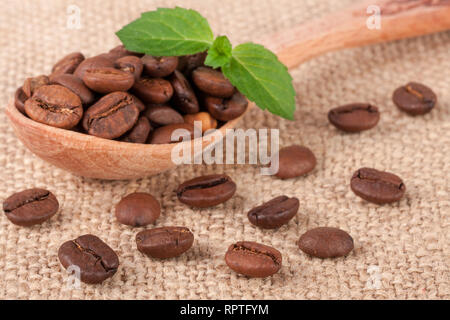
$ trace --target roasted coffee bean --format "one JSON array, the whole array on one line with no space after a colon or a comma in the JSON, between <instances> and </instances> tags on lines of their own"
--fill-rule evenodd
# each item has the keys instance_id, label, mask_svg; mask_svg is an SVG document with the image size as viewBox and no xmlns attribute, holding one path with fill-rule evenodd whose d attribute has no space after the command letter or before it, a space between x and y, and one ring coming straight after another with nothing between
<instances>
[{"instance_id":1,"label":"roasted coffee bean","mask_svg":"<svg viewBox=\"0 0 450 320\"><path fill-rule=\"evenodd\" d=\"M399 201L404 195L406 188L401 178L394 174L387 172L385 172L370 168L361 168L354 173L351 179L351 188L356 195L370 202L378 204L384 204Z\"/></svg>"},{"instance_id":2,"label":"roasted coffee bean","mask_svg":"<svg viewBox=\"0 0 450 320\"><path fill-rule=\"evenodd\" d=\"M172 85L174 90L173 103L176 108L181 111L185 113L191 114L199 112L199 104L196 96L191 86L183 74L176 70L169 79Z\"/></svg>"},{"instance_id":3,"label":"roasted coffee bean","mask_svg":"<svg viewBox=\"0 0 450 320\"><path fill-rule=\"evenodd\" d=\"M81 80L72 74L60 74L52 78L52 84L57 84L65 87L69 89L75 93L81 100L81 101L84 106L88 106L92 104L95 100L95 95L90 89L86 87L82 80Z\"/></svg>"},{"instance_id":4,"label":"roasted coffee bean","mask_svg":"<svg viewBox=\"0 0 450 320\"><path fill-rule=\"evenodd\" d=\"M248 218L250 222L256 226L268 229L273 229L278 228L287 223L295 216L298 210L299 206L299 200L296 198L290 198L286 196L279 196L261 205L254 208L248 212Z\"/></svg>"},{"instance_id":5,"label":"roasted coffee bean","mask_svg":"<svg viewBox=\"0 0 450 320\"><path fill-rule=\"evenodd\" d=\"M403 111L411 115L422 115L427 113L431 111L434 107L437 101L437 97L435 93L428 87L419 83L411 82L406 85L396 89L393 95L393 100L397 107Z\"/></svg>"},{"instance_id":6,"label":"roasted coffee bean","mask_svg":"<svg viewBox=\"0 0 450 320\"><path fill-rule=\"evenodd\" d=\"M114 139L121 136L132 128L137 122L139 115L139 111L134 100L133 96L125 92L113 92L103 97L88 109L87 110L83 119L83 127L89 134L108 139Z\"/></svg>"},{"instance_id":7,"label":"roasted coffee bean","mask_svg":"<svg viewBox=\"0 0 450 320\"><path fill-rule=\"evenodd\" d=\"M3 209L7 218L13 223L20 226L30 226L40 224L49 219L56 214L59 208L59 204L55 196L50 191L42 189L34 188L35 189L30 189L19 192L12 195L5 200L3 204Z\"/></svg>"},{"instance_id":8,"label":"roasted coffee bean","mask_svg":"<svg viewBox=\"0 0 450 320\"><path fill-rule=\"evenodd\" d=\"M186 77L190 77L192 71L201 66L204 66L204 62L206 58L207 54L206 50L205 52L203 52L192 55L183 56L179 58L179 62L177 68L177 70L183 73Z\"/></svg>"},{"instance_id":9,"label":"roasted coffee bean","mask_svg":"<svg viewBox=\"0 0 450 320\"><path fill-rule=\"evenodd\" d=\"M184 122L182 115L175 110L169 106L163 105L153 105L148 107L144 114L150 121L153 126L163 126L173 124L180 124Z\"/></svg>"},{"instance_id":10,"label":"roasted coffee bean","mask_svg":"<svg viewBox=\"0 0 450 320\"><path fill-rule=\"evenodd\" d=\"M76 69L81 63L85 58L83 54L79 52L74 52L72 53L67 55L60 60L53 66L52 71L50 78L52 78L55 76L63 74L73 74Z\"/></svg>"},{"instance_id":11,"label":"roasted coffee bean","mask_svg":"<svg viewBox=\"0 0 450 320\"><path fill-rule=\"evenodd\" d=\"M82 103L79 97L69 89L59 85L47 85L36 90L32 97L25 102L25 110L27 115L32 119L38 122L46 124L54 127L70 129L76 126L83 116L83 110Z\"/></svg>"},{"instance_id":12,"label":"roasted coffee bean","mask_svg":"<svg viewBox=\"0 0 450 320\"><path fill-rule=\"evenodd\" d=\"M28 98L25 94L22 89L22 87L19 87L15 92L15 96L14 100L15 106L21 113L25 114L25 110L24 105L25 102Z\"/></svg>"},{"instance_id":13,"label":"roasted coffee bean","mask_svg":"<svg viewBox=\"0 0 450 320\"><path fill-rule=\"evenodd\" d=\"M227 121L232 120L238 117L244 113L247 107L248 103L247 99L241 93L237 92L230 98L220 98L209 96L204 99L206 107L210 114L216 119L222 121Z\"/></svg>"},{"instance_id":14,"label":"roasted coffee bean","mask_svg":"<svg viewBox=\"0 0 450 320\"><path fill-rule=\"evenodd\" d=\"M225 262L232 270L240 274L250 277L256 277L261 278L270 276L278 272L282 265L282 256L279 251L272 247L257 243L256 242L242 241L231 245L225 255Z\"/></svg>"},{"instance_id":15,"label":"roasted coffee bean","mask_svg":"<svg viewBox=\"0 0 450 320\"><path fill-rule=\"evenodd\" d=\"M160 215L161 208L159 202L151 195L147 193L132 193L123 198L115 207L115 214L118 221L123 224L135 227L143 226L154 223Z\"/></svg>"},{"instance_id":16,"label":"roasted coffee bean","mask_svg":"<svg viewBox=\"0 0 450 320\"><path fill-rule=\"evenodd\" d=\"M346 256L348 254L353 250L354 246L352 237L346 232L337 228L325 227L320 227L308 231L299 238L298 245L301 250L309 255L320 258L330 258Z\"/></svg>"},{"instance_id":17,"label":"roasted coffee bean","mask_svg":"<svg viewBox=\"0 0 450 320\"><path fill-rule=\"evenodd\" d=\"M348 132L358 132L370 129L376 126L380 118L380 114L377 107L373 106L369 104L361 103L356 103L338 107L333 109L329 111L328 116L329 121L336 127L341 130Z\"/></svg>"},{"instance_id":18,"label":"roasted coffee bean","mask_svg":"<svg viewBox=\"0 0 450 320\"><path fill-rule=\"evenodd\" d=\"M212 96L218 97L225 98L231 97L235 92L235 88L227 78L223 75L221 71L217 70L207 67L199 67L192 72L192 79L196 86L202 91Z\"/></svg>"},{"instance_id":19,"label":"roasted coffee bean","mask_svg":"<svg viewBox=\"0 0 450 320\"><path fill-rule=\"evenodd\" d=\"M95 56L87 59L81 62L75 70L73 74L79 78L79 79L83 79L83 77L87 69L101 68L105 67L106 68L113 68L114 66L114 62L115 61L110 58L100 55L99 56Z\"/></svg>"},{"instance_id":20,"label":"roasted coffee bean","mask_svg":"<svg viewBox=\"0 0 450 320\"><path fill-rule=\"evenodd\" d=\"M276 176L282 179L287 179L297 177L304 175L308 173L314 169L316 165L316 159L314 155L311 150L305 147L296 145L292 145L287 147L281 148L278 154L279 160L279 168Z\"/></svg>"},{"instance_id":21,"label":"roasted coffee bean","mask_svg":"<svg viewBox=\"0 0 450 320\"><path fill-rule=\"evenodd\" d=\"M145 74L149 75L150 77L159 78L165 77L169 75L177 68L178 62L178 57L157 57L146 55L141 58L144 65L144 70Z\"/></svg>"},{"instance_id":22,"label":"roasted coffee bean","mask_svg":"<svg viewBox=\"0 0 450 320\"><path fill-rule=\"evenodd\" d=\"M127 56L120 58L115 61L115 67L125 72L131 73L134 77L135 81L139 80L143 70L143 64L140 58L139 58L135 56Z\"/></svg>"},{"instance_id":23,"label":"roasted coffee bean","mask_svg":"<svg viewBox=\"0 0 450 320\"><path fill-rule=\"evenodd\" d=\"M217 120L212 117L208 112L199 112L201 113L192 114L188 114L184 116L184 121L185 123L189 123L193 125L197 122L201 123L201 127L202 133L203 133L209 130L217 128Z\"/></svg>"},{"instance_id":24,"label":"roasted coffee bean","mask_svg":"<svg viewBox=\"0 0 450 320\"><path fill-rule=\"evenodd\" d=\"M105 243L100 239L93 235L87 234L79 237L73 240L68 241L62 244L58 251L58 255L60 262L66 270L70 267L78 267L80 272L80 280L88 284L95 284L100 283L114 275L119 267L119 260L117 254Z\"/></svg>"},{"instance_id":25,"label":"roasted coffee bean","mask_svg":"<svg viewBox=\"0 0 450 320\"><path fill-rule=\"evenodd\" d=\"M110 57L111 59L115 61L116 60L126 56L132 56L141 57L145 54L130 51L126 49L124 45L118 45L109 51L106 55Z\"/></svg>"},{"instance_id":26,"label":"roasted coffee bean","mask_svg":"<svg viewBox=\"0 0 450 320\"><path fill-rule=\"evenodd\" d=\"M151 257L156 258L163 259L177 257L192 247L194 239L193 233L187 227L160 227L139 232L136 236L137 247L139 251Z\"/></svg>"},{"instance_id":27,"label":"roasted coffee bean","mask_svg":"<svg viewBox=\"0 0 450 320\"><path fill-rule=\"evenodd\" d=\"M140 99L135 96L131 94L130 94L133 98L135 103L139 110L141 112L145 110L146 110L146 106L145 105Z\"/></svg>"},{"instance_id":28,"label":"roasted coffee bean","mask_svg":"<svg viewBox=\"0 0 450 320\"><path fill-rule=\"evenodd\" d=\"M97 68L87 69L85 72L82 80L86 85L88 87L94 91L105 94L118 91L127 91L133 86L134 82L134 77L131 73L113 68L102 67L104 68Z\"/></svg>"},{"instance_id":29,"label":"roasted coffee bean","mask_svg":"<svg viewBox=\"0 0 450 320\"><path fill-rule=\"evenodd\" d=\"M134 94L142 100L147 103L154 104L162 104L167 102L171 99L173 94L173 90L172 86L169 81L163 79L157 78L154 79L146 77L142 77L134 83L133 90Z\"/></svg>"},{"instance_id":30,"label":"roasted coffee bean","mask_svg":"<svg viewBox=\"0 0 450 320\"><path fill-rule=\"evenodd\" d=\"M174 124L163 126L158 128L153 131L149 138L148 143L153 144L167 144L185 141L193 139L194 135L194 126L190 124L182 123L178 124ZM183 128L184 132L178 139L172 140L172 135L174 131Z\"/></svg>"},{"instance_id":31,"label":"roasted coffee bean","mask_svg":"<svg viewBox=\"0 0 450 320\"><path fill-rule=\"evenodd\" d=\"M179 201L190 206L203 208L217 205L225 202L233 196L236 190L236 185L228 175L222 174L216 174L212 175L207 175L198 177L187 181L181 184L176 191Z\"/></svg>"},{"instance_id":32,"label":"roasted coffee bean","mask_svg":"<svg viewBox=\"0 0 450 320\"><path fill-rule=\"evenodd\" d=\"M121 141L126 142L135 143L139 143L143 144L146 143L149 134L152 128L149 121L145 116L141 116L138 120L134 127L127 133L122 137Z\"/></svg>"},{"instance_id":33,"label":"roasted coffee bean","mask_svg":"<svg viewBox=\"0 0 450 320\"><path fill-rule=\"evenodd\" d=\"M22 87L22 89L24 93L28 98L31 97L36 90L41 87L49 84L49 78L45 75L40 75L40 76L28 78L25 81Z\"/></svg>"}]
</instances>

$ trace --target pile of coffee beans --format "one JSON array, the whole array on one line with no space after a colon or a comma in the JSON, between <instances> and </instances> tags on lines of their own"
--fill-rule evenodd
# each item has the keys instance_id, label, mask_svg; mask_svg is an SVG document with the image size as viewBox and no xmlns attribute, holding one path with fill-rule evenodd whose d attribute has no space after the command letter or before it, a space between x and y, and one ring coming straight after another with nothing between
<instances>
[{"instance_id":1,"label":"pile of coffee beans","mask_svg":"<svg viewBox=\"0 0 450 320\"><path fill-rule=\"evenodd\" d=\"M122 46L118 46L105 53L86 59L82 53L74 52L64 57L55 64L50 75L42 75L26 79L23 85L15 92L15 104L18 110L35 121L59 128L68 129L102 138L134 143L165 144L193 138L194 132L194 121L202 122L202 132L215 128L242 115L247 107L247 100L224 76L220 70L206 67L204 63L206 52L188 56L174 57L156 57L128 51ZM177 129L185 129L189 134L177 141L171 141L172 132Z\"/></svg>"}]
</instances>

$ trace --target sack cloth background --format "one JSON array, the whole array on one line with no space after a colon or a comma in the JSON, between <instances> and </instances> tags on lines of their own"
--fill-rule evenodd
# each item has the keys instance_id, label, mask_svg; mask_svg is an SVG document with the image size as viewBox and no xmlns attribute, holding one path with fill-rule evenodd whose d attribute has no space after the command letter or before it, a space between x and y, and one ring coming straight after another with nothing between
<instances>
[{"instance_id":1,"label":"sack cloth background","mask_svg":"<svg viewBox=\"0 0 450 320\"><path fill-rule=\"evenodd\" d=\"M284 181L268 176L261 176L258 166L246 165L183 166L156 176L132 181L101 181L77 177L44 162L26 150L14 135L4 113L0 111L0 201L19 190L32 187L44 187L54 192L60 203L60 212L44 224L30 228L17 227L0 214L0 298L41 299L345 299L449 299L450 189L450 31L418 38L331 53L312 60L291 71L298 94L295 122L286 121L254 107L240 124L241 128L280 128L280 145L301 144L313 149L318 161L315 171L305 177ZM81 30L67 29L68 8L74 1L41 0L13 1L3 0L0 16L0 99L3 107L26 77L50 72L52 65L64 55L73 51L81 51L87 56L103 53L120 43L113 33L145 11L177 5L197 9L208 19L216 35L228 34L234 45L252 40L342 8L353 1L312 0L180 1L107 1L97 0L75 1L81 12ZM113 206L124 196L135 191L151 192L161 203L162 213L155 226L176 225L189 227L195 235L194 245L186 254L174 259L159 261L144 256L136 249L135 234L143 228L132 228L116 223ZM61 243L87 233L95 234L117 251L121 265L115 276L100 285L84 285L72 290L67 284L68 275L58 261L57 252ZM224 262L224 254L231 243L244 239L263 243L279 249L283 255L283 266L279 273L266 279L248 279L231 271ZM199 175L226 171L238 185L236 195L224 204L209 209L191 209L178 201L174 192L179 183ZM399 203L381 206L367 203L353 194L348 185L352 172L363 166L391 171L403 179L408 191ZM355 250L346 258L324 260L308 257L297 248L296 241L305 231L318 226L333 226L348 231L355 241ZM359 134L345 134L332 127L326 119L329 108L352 102L371 102L381 109L381 120L376 128ZM245 213L253 207L282 194L300 198L300 211L290 223L275 231L258 229L249 223ZM393 90L411 80L423 82L435 91L439 100L437 107L425 116L411 117L397 109L391 99Z\"/></svg>"}]
</instances>

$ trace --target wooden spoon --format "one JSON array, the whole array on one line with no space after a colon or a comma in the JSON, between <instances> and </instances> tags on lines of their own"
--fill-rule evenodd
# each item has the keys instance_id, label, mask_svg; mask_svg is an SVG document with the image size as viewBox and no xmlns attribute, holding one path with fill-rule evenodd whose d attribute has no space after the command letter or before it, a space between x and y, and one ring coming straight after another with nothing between
<instances>
[{"instance_id":1,"label":"wooden spoon","mask_svg":"<svg viewBox=\"0 0 450 320\"><path fill-rule=\"evenodd\" d=\"M292 68L313 57L335 50L433 33L450 29L450 0L400 0L360 2L355 6L324 17L320 19L273 35L259 42L275 52L283 63ZM201 138L179 144L153 145L135 144L107 140L72 131L55 128L34 121L24 116L15 107L12 99L6 109L6 113L17 136L27 148L41 158L61 168L81 176L111 180L139 178L156 174L176 166L171 159L172 149L176 146L192 146L196 142L203 148L214 142ZM368 29L366 22L370 16L367 12L368 5L378 4L381 11L381 29ZM226 129L235 127L240 117L227 123L219 129L223 135Z\"/></svg>"}]
</instances>

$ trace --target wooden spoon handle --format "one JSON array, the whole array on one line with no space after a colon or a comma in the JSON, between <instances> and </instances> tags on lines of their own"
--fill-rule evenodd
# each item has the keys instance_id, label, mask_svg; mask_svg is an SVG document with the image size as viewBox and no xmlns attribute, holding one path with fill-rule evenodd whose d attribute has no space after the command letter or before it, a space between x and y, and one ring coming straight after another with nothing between
<instances>
[{"instance_id":1,"label":"wooden spoon handle","mask_svg":"<svg viewBox=\"0 0 450 320\"><path fill-rule=\"evenodd\" d=\"M422 35L450 29L450 0L372 0L360 2L356 5L341 11L311 22L297 26L287 31L277 33L259 42L276 53L279 58L288 68L292 68L311 58L331 51ZM377 19L374 14L379 8L380 29L374 28Z\"/></svg>"}]
</instances>

